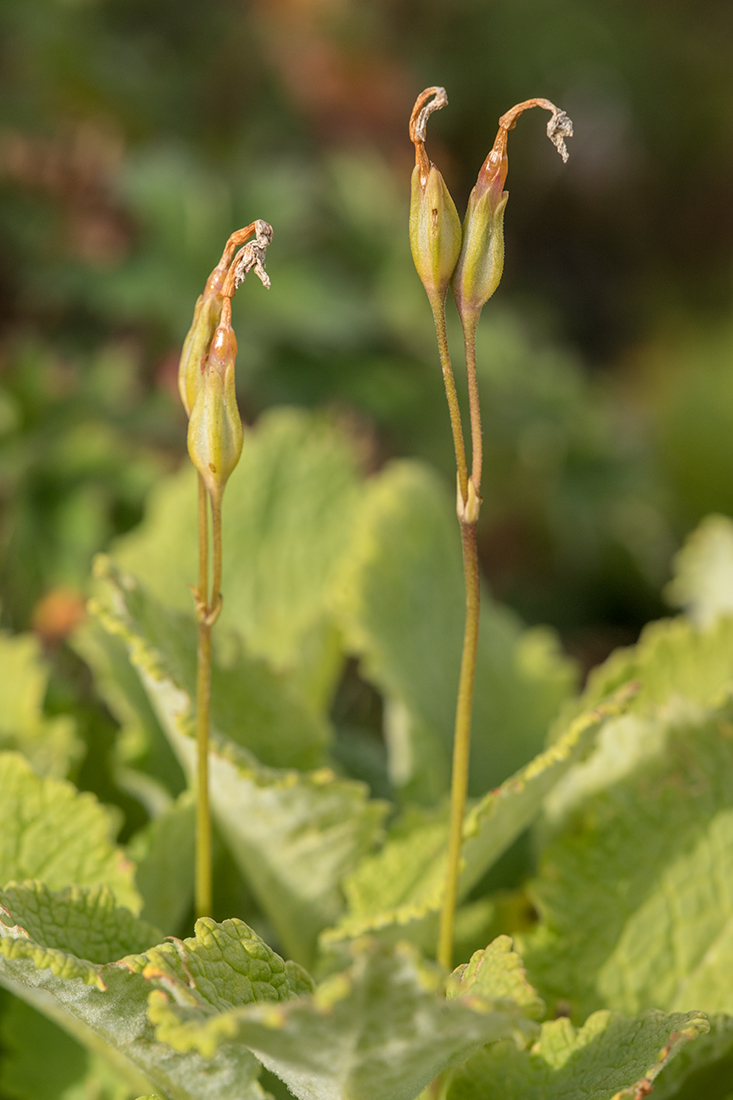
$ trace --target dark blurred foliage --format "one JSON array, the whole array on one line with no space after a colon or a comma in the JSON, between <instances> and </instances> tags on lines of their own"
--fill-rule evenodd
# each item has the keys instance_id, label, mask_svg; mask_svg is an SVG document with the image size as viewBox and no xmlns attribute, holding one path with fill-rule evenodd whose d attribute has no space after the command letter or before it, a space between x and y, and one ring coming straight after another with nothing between
<instances>
[{"instance_id":1,"label":"dark blurred foliage","mask_svg":"<svg viewBox=\"0 0 733 1100\"><path fill-rule=\"evenodd\" d=\"M572 115L577 129L566 168L543 137L545 118L530 112L511 136L506 274L480 332L488 460L482 555L493 589L531 621L552 621L588 666L659 611L670 555L689 527L709 509L733 510L733 331L731 315L733 120L729 106L733 8L726 0L492 0L375 0L144 0L5 0L0 10L0 595L5 624L56 638L74 621L92 554L141 518L147 488L183 454L185 427L175 390L176 359L196 297L230 230L259 216L274 224L270 294L248 283L237 300L241 407L249 420L270 403L332 404L352 426L371 468L392 454L419 453L452 475L449 435L427 304L411 267L405 224L411 155L405 124L415 94L426 84L445 84L451 105L430 123L429 146L461 209L504 109L530 95L550 96Z\"/></svg>"}]
</instances>

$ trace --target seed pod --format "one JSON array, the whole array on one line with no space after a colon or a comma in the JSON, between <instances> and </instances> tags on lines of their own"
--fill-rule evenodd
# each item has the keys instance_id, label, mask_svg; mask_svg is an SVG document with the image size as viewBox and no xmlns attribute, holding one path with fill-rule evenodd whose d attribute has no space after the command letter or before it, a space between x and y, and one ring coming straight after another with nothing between
<instances>
[{"instance_id":1,"label":"seed pod","mask_svg":"<svg viewBox=\"0 0 733 1100\"><path fill-rule=\"evenodd\" d=\"M231 302L226 298L220 323L216 329L201 378L198 394L190 416L188 432L188 448L191 459L202 477L212 500L220 502L227 481L239 461L243 442L243 429L236 400L235 383L236 336L231 326Z\"/></svg>"},{"instance_id":2,"label":"seed pod","mask_svg":"<svg viewBox=\"0 0 733 1100\"><path fill-rule=\"evenodd\" d=\"M463 226L462 248L451 284L458 311L463 325L475 325L483 306L495 291L503 271L504 253L503 220L508 194L503 189L508 169L507 146L508 133L524 110L538 105L553 113L547 127L548 137L553 141L564 161L568 159L564 138L572 135L572 121L548 100L534 99L519 104L502 116L494 145L479 173L477 182L469 197L467 211Z\"/></svg>"},{"instance_id":3,"label":"seed pod","mask_svg":"<svg viewBox=\"0 0 733 1100\"><path fill-rule=\"evenodd\" d=\"M231 249L227 247L218 265L210 274L203 293L196 302L192 324L184 342L179 365L178 381L180 396L188 417L192 414L203 376L203 367L216 329L221 317L223 301L222 288L231 260Z\"/></svg>"},{"instance_id":4,"label":"seed pod","mask_svg":"<svg viewBox=\"0 0 733 1100\"><path fill-rule=\"evenodd\" d=\"M428 159L424 145L426 124L431 112L448 104L444 88L432 87L423 91L416 101L410 120L410 137L415 146L416 162L412 177L409 228L411 248L416 269L430 300L442 304L460 252L461 244L461 224L455 205L440 172Z\"/></svg>"}]
</instances>

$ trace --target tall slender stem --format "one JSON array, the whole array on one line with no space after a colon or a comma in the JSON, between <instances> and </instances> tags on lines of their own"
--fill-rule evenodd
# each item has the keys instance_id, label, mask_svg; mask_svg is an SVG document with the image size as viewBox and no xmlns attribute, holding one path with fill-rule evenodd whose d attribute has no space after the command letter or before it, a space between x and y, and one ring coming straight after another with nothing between
<instances>
[{"instance_id":1,"label":"tall slender stem","mask_svg":"<svg viewBox=\"0 0 733 1100\"><path fill-rule=\"evenodd\" d=\"M476 363L476 331L478 319L478 315L463 318L463 325L465 353L467 372L471 433L472 468L471 477L477 494L480 498L480 490L482 471L482 433L480 407Z\"/></svg>"},{"instance_id":2,"label":"tall slender stem","mask_svg":"<svg viewBox=\"0 0 733 1100\"><path fill-rule=\"evenodd\" d=\"M200 621L198 629L197 700L196 726L197 730L196 850L195 873L195 909L197 917L212 916L212 833L209 801L208 756L211 686L211 627L205 615Z\"/></svg>"},{"instance_id":3,"label":"tall slender stem","mask_svg":"<svg viewBox=\"0 0 733 1100\"><path fill-rule=\"evenodd\" d=\"M453 940L464 820L468 782L472 709L479 634L480 600L479 573L475 524L461 522L461 528L466 596L466 613L463 648L455 722L449 843L445 893L441 914L437 956L439 962L449 970L452 966Z\"/></svg>"},{"instance_id":4,"label":"tall slender stem","mask_svg":"<svg viewBox=\"0 0 733 1100\"><path fill-rule=\"evenodd\" d=\"M197 747L196 796L195 908L196 916L212 916L212 854L208 772L208 751L210 716L211 674L211 626L209 622L208 577L208 496L203 479L199 474L198 481L198 524L199 580L196 605L199 623L198 628L196 713Z\"/></svg>"},{"instance_id":5,"label":"tall slender stem","mask_svg":"<svg viewBox=\"0 0 733 1100\"><path fill-rule=\"evenodd\" d=\"M458 484L463 502L467 501L467 466L460 411L447 339L445 313L445 299L429 295L435 324L439 353L450 417L457 468Z\"/></svg>"}]
</instances>

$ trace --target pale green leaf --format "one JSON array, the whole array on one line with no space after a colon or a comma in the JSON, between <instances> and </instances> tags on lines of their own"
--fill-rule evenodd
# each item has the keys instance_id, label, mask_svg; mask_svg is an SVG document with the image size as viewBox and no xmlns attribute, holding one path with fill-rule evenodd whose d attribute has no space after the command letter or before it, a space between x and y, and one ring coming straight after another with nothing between
<instances>
[{"instance_id":1,"label":"pale green leaf","mask_svg":"<svg viewBox=\"0 0 733 1100\"><path fill-rule=\"evenodd\" d=\"M288 408L264 413L255 428L246 432L241 459L228 483L223 508L223 609L220 624L237 627L252 654L267 658L276 668L304 669L311 684L311 702L326 705L340 663L332 630L328 625L327 602L335 568L348 548L357 492L355 453L342 432L322 416ZM168 604L187 611L192 603L188 586L197 580L196 481L192 467L161 484L151 495L145 520L139 529L115 543L114 557Z\"/></svg>"},{"instance_id":2,"label":"pale green leaf","mask_svg":"<svg viewBox=\"0 0 733 1100\"><path fill-rule=\"evenodd\" d=\"M353 553L346 559L338 593L337 607L348 646L362 657L365 673L389 699L385 731L390 750L391 781L409 795L430 802L447 789L464 621L464 597L459 529L444 486L428 468L415 462L393 463L368 484L355 529ZM515 615L484 596L476 678L471 765L471 791L479 795L503 780L540 750L548 725L574 685L575 673L571 662L560 656L554 636L547 630L523 631Z\"/></svg>"},{"instance_id":3,"label":"pale green leaf","mask_svg":"<svg viewBox=\"0 0 733 1100\"><path fill-rule=\"evenodd\" d=\"M684 608L692 620L700 626L710 625L719 615L733 615L733 522L729 517L721 515L710 515L705 518L699 526L688 538L674 560L674 577L665 591L670 603Z\"/></svg>"},{"instance_id":4,"label":"pale green leaf","mask_svg":"<svg viewBox=\"0 0 733 1100\"><path fill-rule=\"evenodd\" d=\"M0 886L12 880L40 878L53 890L74 883L85 885L108 884L119 902L136 911L140 909L140 899L133 883L134 867L112 842L113 819L91 794L79 792L68 782L51 778L39 779L21 755L0 752Z\"/></svg>"},{"instance_id":5,"label":"pale green leaf","mask_svg":"<svg viewBox=\"0 0 733 1100\"><path fill-rule=\"evenodd\" d=\"M38 774L64 777L70 768L83 754L83 744L77 736L74 720L68 716L46 717L43 712L43 703L47 688L49 673L47 664L43 657L39 640L32 634L11 635L0 631L0 749L17 749L25 754Z\"/></svg>"},{"instance_id":6,"label":"pale green leaf","mask_svg":"<svg viewBox=\"0 0 733 1100\"><path fill-rule=\"evenodd\" d=\"M502 934L484 949L473 954L469 962L457 968L452 974L447 993L449 997L473 998L494 1006L502 1004L515 1005L530 1019L536 1019L542 1016L545 1008L544 1003L527 980L520 956L514 951L511 937Z\"/></svg>"},{"instance_id":7,"label":"pale green leaf","mask_svg":"<svg viewBox=\"0 0 733 1100\"><path fill-rule=\"evenodd\" d=\"M191 794L185 791L176 803L149 824L142 833L135 836L131 851L136 863L135 883L143 899L141 917L157 925L167 934L176 934L193 902L194 885L195 805Z\"/></svg>"},{"instance_id":8,"label":"pale green leaf","mask_svg":"<svg viewBox=\"0 0 733 1100\"><path fill-rule=\"evenodd\" d=\"M212 746L210 764L212 804L222 836L291 957L310 963L319 931L337 920L344 905L339 882L375 844L386 807L381 803L369 802L363 784L339 780L327 769L306 774L263 767L241 747L242 739L235 710L224 697L232 679L219 679L220 707L231 717L232 726L217 721L217 677L214 686ZM145 595L136 582L106 566L110 602L101 613L103 624L123 639L175 751L189 772L195 769L192 654L182 660L178 613L166 611ZM317 721L292 699L283 704L302 724ZM291 728L288 743L299 753ZM231 686L242 696L242 684Z\"/></svg>"},{"instance_id":9,"label":"pale green leaf","mask_svg":"<svg viewBox=\"0 0 733 1100\"><path fill-rule=\"evenodd\" d=\"M448 1100L640 1100L651 1092L654 1080L680 1047L708 1029L707 1019L700 1013L666 1015L653 1011L629 1020L606 1011L599 1011L590 1017L578 1031L567 1018L562 1018L543 1024L540 1037L530 1050L517 1049L516 1044L504 1041L487 1048L472 1058L455 1073L448 1092Z\"/></svg>"},{"instance_id":10,"label":"pale green leaf","mask_svg":"<svg viewBox=\"0 0 733 1100\"><path fill-rule=\"evenodd\" d=\"M519 939L533 984L551 1001L569 1001L578 1018L601 1005L632 1014L647 1008L733 1012L733 996L728 978L733 961L733 708L730 703L711 711L679 700L648 719L639 735L653 741L654 751L636 755L634 764L604 786L591 789L566 812L542 858L540 877L533 888L542 919L537 931Z\"/></svg>"},{"instance_id":11,"label":"pale green leaf","mask_svg":"<svg viewBox=\"0 0 733 1100\"><path fill-rule=\"evenodd\" d=\"M184 789L185 779L135 669L130 662L126 646L121 639L104 630L96 620L90 618L71 635L70 644L92 670L96 689L121 727L115 744L113 764L118 785L143 803L151 816L156 816L169 807L172 795L177 795Z\"/></svg>"},{"instance_id":12,"label":"pale green leaf","mask_svg":"<svg viewBox=\"0 0 733 1100\"><path fill-rule=\"evenodd\" d=\"M463 1060L481 1044L511 1035L517 1016L515 1005L499 1009L481 1004L480 1011L458 998L449 1002L440 993L438 972L426 969L407 945L391 948L364 940L352 948L353 960L350 969L326 979L312 995L215 1012L193 991L186 1002L165 992L151 994L149 1011L161 1038L185 1051L193 1045L209 1054L221 1043L245 1043L270 1070L279 1076L299 1100L412 1100L445 1066Z\"/></svg>"},{"instance_id":13,"label":"pale green leaf","mask_svg":"<svg viewBox=\"0 0 733 1100\"><path fill-rule=\"evenodd\" d=\"M667 709L685 702L704 708L716 705L728 695L733 685L733 619L721 618L703 630L683 617L650 624L644 629L636 646L615 651L605 663L591 673L586 690L578 701L568 706L565 715L595 705L625 684L637 686L623 716L605 725L595 750L585 762L573 768L552 793L547 804L548 820L555 828L576 803L593 792L619 780L642 763L645 758L657 756L664 738L664 724L656 720Z\"/></svg>"},{"instance_id":14,"label":"pale green leaf","mask_svg":"<svg viewBox=\"0 0 733 1100\"><path fill-rule=\"evenodd\" d=\"M263 660L251 658L242 652L229 654L226 662L218 658L215 648L212 672L211 701L211 729L253 753L260 762L270 766L307 768L321 764L329 728L291 690L285 677L272 672ZM95 577L102 583L101 598L92 602L91 607L107 631L123 639L134 664L139 667L138 655L144 654L148 664L154 663L157 678L172 681L188 697L188 706L179 716L179 722L189 726L193 719L196 676L197 627L193 617L163 606L132 578L116 569L109 558L101 556L95 560Z\"/></svg>"},{"instance_id":15,"label":"pale green leaf","mask_svg":"<svg viewBox=\"0 0 733 1100\"><path fill-rule=\"evenodd\" d=\"M333 949L342 941L368 932L389 940L406 936L425 947L434 940L437 915L442 904L447 858L447 815L409 812L393 831L390 838L378 854L367 857L343 883L349 909L338 925L322 934L322 945ZM601 705L575 719L563 736L496 790L490 792L467 813L464 830L464 859L459 886L459 897L464 898L496 860L537 816L547 795L573 765L590 751L605 723L612 719L628 702L623 692L619 699Z\"/></svg>"},{"instance_id":16,"label":"pale green leaf","mask_svg":"<svg viewBox=\"0 0 733 1100\"><path fill-rule=\"evenodd\" d=\"M38 884L26 884L6 890L1 899L5 911L0 922L0 982L60 1025L91 1050L109 1061L115 1072L135 1090L133 1096L154 1089L159 1100L264 1100L256 1078L260 1069L252 1055L241 1046L220 1050L212 1061L204 1061L199 1054L174 1052L168 1045L157 1042L146 1012L150 985L143 972L152 959L159 973L173 953L179 957L170 964L173 973L187 949L164 943L148 956L145 952L156 932L124 910L115 908L109 891L71 889L54 895ZM240 967L239 977L245 984L247 979Z\"/></svg>"}]
</instances>

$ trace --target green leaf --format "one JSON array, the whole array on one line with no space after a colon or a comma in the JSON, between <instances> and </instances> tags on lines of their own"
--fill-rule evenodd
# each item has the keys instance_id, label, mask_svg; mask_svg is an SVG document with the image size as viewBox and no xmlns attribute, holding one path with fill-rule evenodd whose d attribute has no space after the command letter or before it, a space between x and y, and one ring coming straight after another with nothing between
<instances>
[{"instance_id":1,"label":"green leaf","mask_svg":"<svg viewBox=\"0 0 733 1100\"><path fill-rule=\"evenodd\" d=\"M674 576L666 590L666 595L672 604L683 607L692 620L700 626L710 625L719 615L731 615L733 611L733 522L729 517L721 515L709 515L688 538L674 560Z\"/></svg>"},{"instance_id":2,"label":"green leaf","mask_svg":"<svg viewBox=\"0 0 733 1100\"><path fill-rule=\"evenodd\" d=\"M196 1053L180 1054L157 1040L146 1014L150 983L142 974L148 964L164 980L174 981L183 960L190 964L186 944L165 944L146 952L157 933L127 911L115 908L109 891L72 889L54 895L39 884L27 884L6 890L0 899L5 911L0 922L0 982L69 1031L79 1041L108 1060L119 1075L139 1093L153 1089L160 1100L263 1100L263 1093L256 1081L259 1068L253 1056L242 1047L221 1049L212 1061L205 1061ZM247 977L242 965L246 952L239 953L236 979L246 985ZM215 970L226 963L210 960ZM254 936L247 930L246 941Z\"/></svg>"},{"instance_id":3,"label":"green leaf","mask_svg":"<svg viewBox=\"0 0 733 1100\"><path fill-rule=\"evenodd\" d=\"M368 940L352 947L353 962L348 971L330 976L309 996L217 1012L210 1010L194 992L187 1003L181 1003L176 990L151 994L149 1014L158 1027L158 1036L184 1051L195 1045L204 1053L211 1053L220 1043L245 1043L269 1069L281 1078L299 1100L410 1100L446 1066L464 1059L481 1044L512 1034L517 1015L515 1006L502 1010L482 1004L479 1012L460 997L449 1002L440 994L438 971L426 969L406 944L392 949Z\"/></svg>"},{"instance_id":4,"label":"green leaf","mask_svg":"<svg viewBox=\"0 0 733 1100\"><path fill-rule=\"evenodd\" d=\"M542 922L537 931L521 938L522 950L533 983L550 1001L569 1000L577 1017L603 1005L630 1014L658 1005L667 1010L733 1011L733 996L727 976L733 963L733 799L733 704L709 711L679 699L643 721L632 715L633 733L648 746L605 783L586 784L563 815L543 858L534 891Z\"/></svg>"},{"instance_id":5,"label":"green leaf","mask_svg":"<svg viewBox=\"0 0 733 1100\"><path fill-rule=\"evenodd\" d=\"M720 619L704 630L681 617L650 624L644 628L637 646L616 650L605 663L591 673L586 690L578 701L568 705L563 719L575 711L594 706L624 685L635 684L637 689L629 700L625 715L604 727L595 750L586 762L573 768L548 799L547 809L550 822L555 828L575 804L594 791L606 787L639 765L644 758L658 754L665 727L656 720L666 707L679 704L684 700L703 708L715 706L728 696L733 682L733 619Z\"/></svg>"},{"instance_id":6,"label":"green leaf","mask_svg":"<svg viewBox=\"0 0 733 1100\"><path fill-rule=\"evenodd\" d=\"M637 1100L648 1095L657 1076L683 1044L708 1030L707 1019L699 1013L665 1015L660 1012L650 1012L631 1020L605 1011L599 1011L590 1017L578 1031L567 1018L562 1018L543 1024L540 1037L530 1050L521 1050L513 1043L506 1041L487 1048L472 1058L455 1073L448 1092L448 1100Z\"/></svg>"},{"instance_id":7,"label":"green leaf","mask_svg":"<svg viewBox=\"0 0 733 1100\"><path fill-rule=\"evenodd\" d=\"M447 790L464 620L464 600L460 540L455 516L441 482L428 468L412 461L392 464L368 484L356 527L353 552L344 564L337 606L348 646L362 657L366 674L389 699L386 724L392 782L412 797L428 803ZM575 674L572 664L560 656L554 636L547 630L524 631L514 614L483 597L475 698L471 763L471 791L478 795L501 782L540 749L549 723L573 687Z\"/></svg>"},{"instance_id":8,"label":"green leaf","mask_svg":"<svg viewBox=\"0 0 733 1100\"><path fill-rule=\"evenodd\" d=\"M457 968L452 974L447 993L448 997L474 998L491 1005L503 1004L516 1005L530 1019L536 1019L544 1014L545 1004L527 980L520 956L514 951L511 937L502 934L484 949L473 954L469 962Z\"/></svg>"},{"instance_id":9,"label":"green leaf","mask_svg":"<svg viewBox=\"0 0 733 1100\"><path fill-rule=\"evenodd\" d=\"M143 900L142 918L155 924L167 934L176 934L192 904L194 888L195 806L192 795L186 791L174 805L150 823L141 834L136 836L130 850L136 864L135 882Z\"/></svg>"},{"instance_id":10,"label":"green leaf","mask_svg":"<svg viewBox=\"0 0 733 1100\"><path fill-rule=\"evenodd\" d=\"M21 756L15 753L0 753L0 885L16 879L42 878L48 887L55 889L74 883L85 885L107 884L120 902L136 912L140 907L140 898L133 884L134 867L112 842L113 818L90 793L81 794L68 782L51 778L40 779Z\"/></svg>"},{"instance_id":11,"label":"green leaf","mask_svg":"<svg viewBox=\"0 0 733 1100\"><path fill-rule=\"evenodd\" d=\"M115 745L115 777L119 786L143 803L151 816L156 816L170 805L171 797L180 794L185 786L185 777L162 729L136 671L130 662L126 646L121 639L107 632L93 619L88 619L72 636L69 643L92 670L96 689L121 727Z\"/></svg>"},{"instance_id":12,"label":"green leaf","mask_svg":"<svg viewBox=\"0 0 733 1100\"><path fill-rule=\"evenodd\" d=\"M0 631L0 666L2 673L0 680L0 749L14 749L24 752L38 774L64 777L70 768L83 754L83 745L77 736L74 720L67 715L48 719L43 712L43 705L48 683L49 671L43 656L39 640L32 634L11 635Z\"/></svg>"},{"instance_id":13,"label":"green leaf","mask_svg":"<svg viewBox=\"0 0 733 1100\"><path fill-rule=\"evenodd\" d=\"M388 940L406 936L425 947L435 939L435 925L442 902L446 869L448 828L446 812L435 815L412 811L399 823L380 852L366 858L356 870L343 881L349 909L337 927L322 934L323 947L335 948L340 942L368 932ZM490 792L467 813L464 829L464 861L459 884L459 898L466 897L475 884L539 813L544 799L574 764L588 754L604 725L628 704L624 693L618 699L599 706L575 719L563 736L496 790Z\"/></svg>"},{"instance_id":14,"label":"green leaf","mask_svg":"<svg viewBox=\"0 0 733 1100\"><path fill-rule=\"evenodd\" d=\"M319 931L337 920L344 904L338 883L372 847L379 833L386 805L369 801L363 784L338 780L328 769L305 774L262 767L237 744L222 735L214 701L210 765L212 806L222 835L290 956L310 963ZM195 742L192 705L193 681L191 662L180 659L180 624L177 613L162 610L128 577L105 566L111 604L99 613L105 626L123 639L176 753L190 773L195 769ZM297 701L285 700L284 713L297 713ZM231 681L220 681L222 697ZM303 710L301 721L316 721ZM241 684L232 689L242 693Z\"/></svg>"},{"instance_id":15,"label":"green leaf","mask_svg":"<svg viewBox=\"0 0 733 1100\"><path fill-rule=\"evenodd\" d=\"M357 493L356 460L352 445L324 416L282 408L262 415L255 429L246 432L240 463L228 482L223 512L223 609L220 622L237 628L251 653L265 658L278 668L301 669L303 683L310 681L309 699L320 708L327 704L340 662L326 608L335 568L348 548ZM167 604L188 611L192 603L188 586L197 578L196 485L194 469L185 469L152 492L145 521L134 533L115 543L114 558L137 576Z\"/></svg>"},{"instance_id":16,"label":"green leaf","mask_svg":"<svg viewBox=\"0 0 733 1100\"><path fill-rule=\"evenodd\" d=\"M262 763L275 767L313 767L321 763L328 736L327 726L290 689L286 679L273 673L263 661L236 652L224 662L215 651L212 670L211 729L253 753ZM108 558L101 556L95 560L95 576L102 584L102 598L92 601L91 607L107 631L123 639L133 662L139 670L143 654L153 676L170 681L187 697L176 702L183 709L179 721L188 728L194 720L195 709L190 700L195 697L196 671L197 627L193 617L165 607L149 594L130 576L119 571Z\"/></svg>"},{"instance_id":17,"label":"green leaf","mask_svg":"<svg viewBox=\"0 0 733 1100\"><path fill-rule=\"evenodd\" d=\"M709 1018L710 1029L707 1034L703 1034L692 1044L685 1044L678 1055L655 1083L654 1100L698 1100L703 1097L707 1100L729 1100L733 1075L733 1017L717 1014Z\"/></svg>"},{"instance_id":18,"label":"green leaf","mask_svg":"<svg viewBox=\"0 0 733 1100\"><path fill-rule=\"evenodd\" d=\"M3 1045L3 1058L0 1064L0 1087L4 1100L132 1100L136 1093L125 1080L121 1078L103 1057L83 1047L54 1022L18 998L13 996L0 1025L0 1039Z\"/></svg>"}]
</instances>

